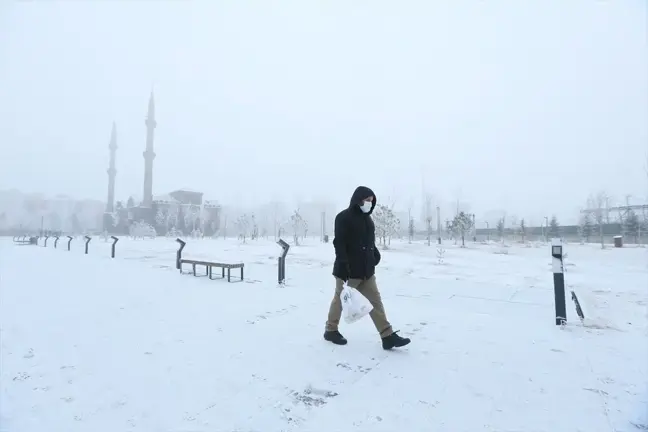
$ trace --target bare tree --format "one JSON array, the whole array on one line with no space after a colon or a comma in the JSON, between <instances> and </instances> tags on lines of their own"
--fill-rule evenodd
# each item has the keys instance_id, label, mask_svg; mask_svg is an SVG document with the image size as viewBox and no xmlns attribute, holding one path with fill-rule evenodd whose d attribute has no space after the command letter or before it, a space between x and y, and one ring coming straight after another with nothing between
<instances>
[{"instance_id":1,"label":"bare tree","mask_svg":"<svg viewBox=\"0 0 648 432\"><path fill-rule=\"evenodd\" d=\"M303 238L305 230L307 230L307 226L306 222L302 217L298 209L296 209L290 219L293 230L293 234L294 244L299 247L299 238L300 234Z\"/></svg>"},{"instance_id":2,"label":"bare tree","mask_svg":"<svg viewBox=\"0 0 648 432\"><path fill-rule=\"evenodd\" d=\"M243 215L239 216L236 222L237 227L239 235L239 237L245 244L247 238L250 225L250 222L247 215L243 214Z\"/></svg>"},{"instance_id":3,"label":"bare tree","mask_svg":"<svg viewBox=\"0 0 648 432\"><path fill-rule=\"evenodd\" d=\"M609 202L609 197L604 191L600 191L595 195L590 195L587 201L587 206L588 212L592 213L594 217L595 221L598 226L600 236L601 248L605 248L603 230L603 225L605 221Z\"/></svg>"}]
</instances>

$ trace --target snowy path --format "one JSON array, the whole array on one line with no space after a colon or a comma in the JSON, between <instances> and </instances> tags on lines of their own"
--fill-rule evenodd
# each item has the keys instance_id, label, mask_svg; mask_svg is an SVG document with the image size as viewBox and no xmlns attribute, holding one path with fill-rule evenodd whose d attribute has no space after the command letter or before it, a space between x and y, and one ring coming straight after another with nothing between
<instances>
[{"instance_id":1,"label":"snowy path","mask_svg":"<svg viewBox=\"0 0 648 432\"><path fill-rule=\"evenodd\" d=\"M175 249L172 243L125 242L123 249L131 254L115 259L39 247L17 247L3 242L0 257L1 390L0 399L0 431L161 431L176 432L221 431L424 431L637 431L647 406L646 283L645 250L604 252L588 249L569 251L577 265L566 278L589 301L588 305L610 328L584 328L575 321L563 330L551 325L553 306L547 251L520 248L517 255L502 256L479 250L448 250L447 266L434 266L411 244L387 252L378 278L391 321L405 335L411 335L414 343L400 352L384 353L369 319L341 329L351 342L342 348L321 341L322 328L332 289L327 246L297 248L289 268L289 287L276 288L272 247L242 251L251 279L270 282L233 284L181 275L164 267ZM208 256L215 243L193 253Z\"/></svg>"}]
</instances>

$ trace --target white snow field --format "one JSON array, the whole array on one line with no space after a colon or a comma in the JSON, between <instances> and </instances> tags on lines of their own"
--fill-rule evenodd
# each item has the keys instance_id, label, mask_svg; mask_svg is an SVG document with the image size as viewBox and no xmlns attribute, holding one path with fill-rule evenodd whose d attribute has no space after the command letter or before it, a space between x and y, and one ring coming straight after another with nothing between
<instances>
[{"instance_id":1,"label":"white snow field","mask_svg":"<svg viewBox=\"0 0 648 432\"><path fill-rule=\"evenodd\" d=\"M182 275L173 268L177 246L173 239L138 240L120 239L115 260L109 257L110 245L97 236L83 255L81 240L75 239L69 253L62 238L57 247L15 246L9 238L0 241L0 297L1 357L0 431L5 432L119 432L126 431L177 432L372 431L625 432L648 430L648 256L645 248L601 249L595 245L567 245L566 284L579 295L588 319L581 324L568 297L568 323L564 328L554 325L553 287L549 246L511 246L504 255L498 245L470 244L464 249L447 244L443 264L438 263L436 246L393 242L376 271L390 321L414 342L399 351L385 352L369 318L340 328L350 343L339 348L321 339L333 288L333 246L313 239L291 249L287 259L287 286L276 286L278 247L273 241L187 240L184 257L245 262L246 281L241 284Z\"/></svg>"}]
</instances>

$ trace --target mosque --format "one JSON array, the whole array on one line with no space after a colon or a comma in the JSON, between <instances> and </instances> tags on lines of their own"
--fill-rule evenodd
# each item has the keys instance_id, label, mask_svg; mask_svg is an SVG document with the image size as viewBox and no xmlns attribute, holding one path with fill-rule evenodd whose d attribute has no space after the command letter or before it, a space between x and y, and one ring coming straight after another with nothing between
<instances>
[{"instance_id":1,"label":"mosque","mask_svg":"<svg viewBox=\"0 0 648 432\"><path fill-rule=\"evenodd\" d=\"M109 147L110 155L108 174L108 188L107 201L103 221L104 232L124 234L128 232L129 226L135 222L146 222L154 227L158 235L163 235L172 229L187 234L199 230L206 235L212 235L220 229L220 221L221 207L217 201L203 200L203 193L186 189L180 189L157 196L153 196L153 162L156 155L154 151L154 132L156 127L154 95L152 91L149 99L147 116L145 120L146 132L146 147L143 153L144 163L143 193L141 201L137 202L134 198L129 198L125 206L115 200L117 134L115 122L113 123Z\"/></svg>"}]
</instances>

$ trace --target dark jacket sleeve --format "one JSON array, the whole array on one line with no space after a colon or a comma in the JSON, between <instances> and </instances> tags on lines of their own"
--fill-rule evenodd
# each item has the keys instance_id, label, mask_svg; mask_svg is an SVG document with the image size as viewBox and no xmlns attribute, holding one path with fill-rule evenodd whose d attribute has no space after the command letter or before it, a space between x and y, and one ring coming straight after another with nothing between
<instances>
[{"instance_id":1,"label":"dark jacket sleeve","mask_svg":"<svg viewBox=\"0 0 648 432\"><path fill-rule=\"evenodd\" d=\"M348 234L348 223L342 212L335 217L334 234L334 238L333 243L336 256L336 261L342 266L348 268L349 261L347 252Z\"/></svg>"},{"instance_id":2,"label":"dark jacket sleeve","mask_svg":"<svg viewBox=\"0 0 648 432\"><path fill-rule=\"evenodd\" d=\"M379 251L377 246L374 243L374 251L375 265L377 265L380 263L381 259L381 255Z\"/></svg>"}]
</instances>

